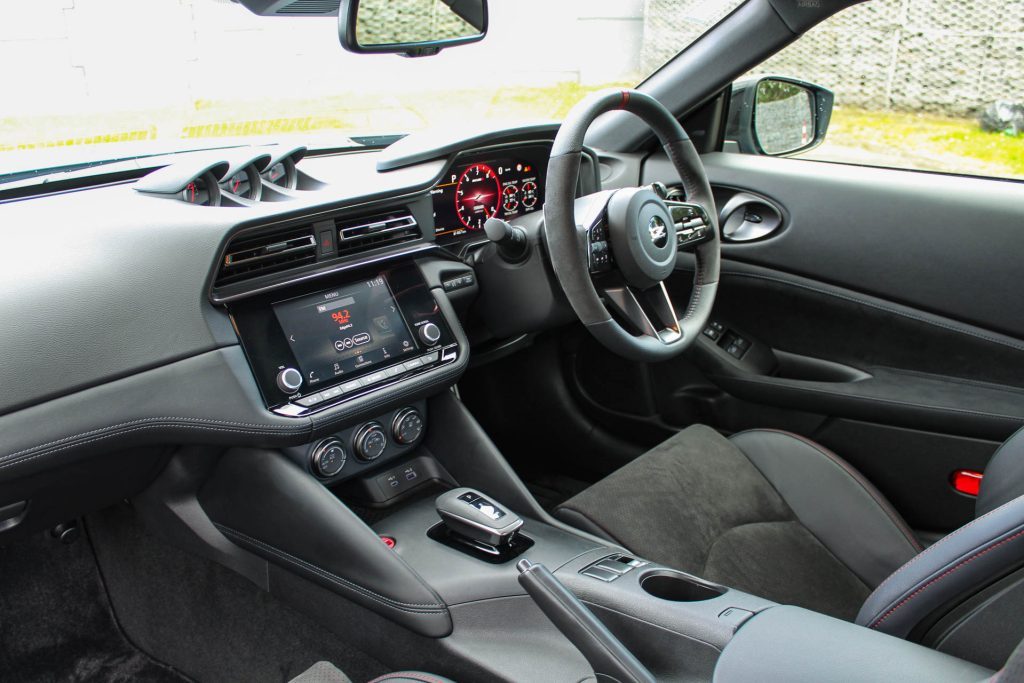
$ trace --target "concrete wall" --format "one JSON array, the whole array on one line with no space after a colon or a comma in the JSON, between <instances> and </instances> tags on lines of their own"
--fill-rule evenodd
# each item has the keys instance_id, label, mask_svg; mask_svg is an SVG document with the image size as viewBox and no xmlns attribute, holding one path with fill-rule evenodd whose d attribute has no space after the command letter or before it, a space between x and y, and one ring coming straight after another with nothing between
<instances>
[{"instance_id":1,"label":"concrete wall","mask_svg":"<svg viewBox=\"0 0 1024 683\"><path fill-rule=\"evenodd\" d=\"M756 69L754 73L787 75L818 83L835 91L838 104L868 108L931 112L959 116L972 116L996 99L1024 101L1024 0L873 0L841 12Z\"/></svg>"}]
</instances>

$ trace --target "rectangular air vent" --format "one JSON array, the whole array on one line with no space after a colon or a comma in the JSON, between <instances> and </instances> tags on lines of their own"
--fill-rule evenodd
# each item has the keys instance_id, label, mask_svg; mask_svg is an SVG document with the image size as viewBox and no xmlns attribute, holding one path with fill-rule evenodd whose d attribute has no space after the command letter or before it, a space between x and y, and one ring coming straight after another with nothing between
<instances>
[{"instance_id":1,"label":"rectangular air vent","mask_svg":"<svg viewBox=\"0 0 1024 683\"><path fill-rule=\"evenodd\" d=\"M316 261L316 243L312 226L300 226L257 235L240 237L230 243L219 270L215 286L225 285L295 267Z\"/></svg>"},{"instance_id":2,"label":"rectangular air vent","mask_svg":"<svg viewBox=\"0 0 1024 683\"><path fill-rule=\"evenodd\" d=\"M338 229L338 256L348 256L379 247L391 246L419 239L422 235L414 217L407 212L394 212L389 214L353 219L339 219L336 224Z\"/></svg>"}]
</instances>

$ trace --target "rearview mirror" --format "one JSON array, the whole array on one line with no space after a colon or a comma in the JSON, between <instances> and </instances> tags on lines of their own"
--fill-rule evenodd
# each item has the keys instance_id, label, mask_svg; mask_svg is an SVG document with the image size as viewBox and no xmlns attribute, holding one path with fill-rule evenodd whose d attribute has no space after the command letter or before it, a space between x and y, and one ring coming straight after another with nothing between
<instances>
[{"instance_id":1,"label":"rearview mirror","mask_svg":"<svg viewBox=\"0 0 1024 683\"><path fill-rule=\"evenodd\" d=\"M834 97L832 92L820 86L792 79L773 76L736 82L732 88L726 139L735 143L742 153L776 156L789 155L810 150L822 143L830 120Z\"/></svg>"},{"instance_id":2,"label":"rearview mirror","mask_svg":"<svg viewBox=\"0 0 1024 683\"><path fill-rule=\"evenodd\" d=\"M344 49L358 53L397 53L412 57L436 55L441 49L478 41L486 35L488 21L487 0L342 0L339 10L339 36Z\"/></svg>"}]
</instances>

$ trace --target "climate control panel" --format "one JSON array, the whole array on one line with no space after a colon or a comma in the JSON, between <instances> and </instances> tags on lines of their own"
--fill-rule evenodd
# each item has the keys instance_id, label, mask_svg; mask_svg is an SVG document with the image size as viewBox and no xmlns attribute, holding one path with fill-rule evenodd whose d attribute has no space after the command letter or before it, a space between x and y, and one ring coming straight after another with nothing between
<instances>
[{"instance_id":1,"label":"climate control panel","mask_svg":"<svg viewBox=\"0 0 1024 683\"><path fill-rule=\"evenodd\" d=\"M285 449L285 453L317 478L331 484L376 470L384 463L390 463L412 453L423 439L427 428L425 401L419 401L357 424L307 445Z\"/></svg>"}]
</instances>

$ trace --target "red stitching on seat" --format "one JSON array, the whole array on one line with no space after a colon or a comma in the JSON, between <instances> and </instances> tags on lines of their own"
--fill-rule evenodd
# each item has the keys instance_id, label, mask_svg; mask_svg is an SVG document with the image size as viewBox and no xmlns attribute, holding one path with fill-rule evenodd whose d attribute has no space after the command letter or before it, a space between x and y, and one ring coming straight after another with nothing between
<instances>
[{"instance_id":1,"label":"red stitching on seat","mask_svg":"<svg viewBox=\"0 0 1024 683\"><path fill-rule=\"evenodd\" d=\"M950 574L966 564L994 549L1024 535L1024 529L998 542L983 549L971 556L961 561L941 574L931 579L898 603L871 625L871 628L876 628L884 621L901 607L918 595L927 588Z\"/></svg>"}]
</instances>

